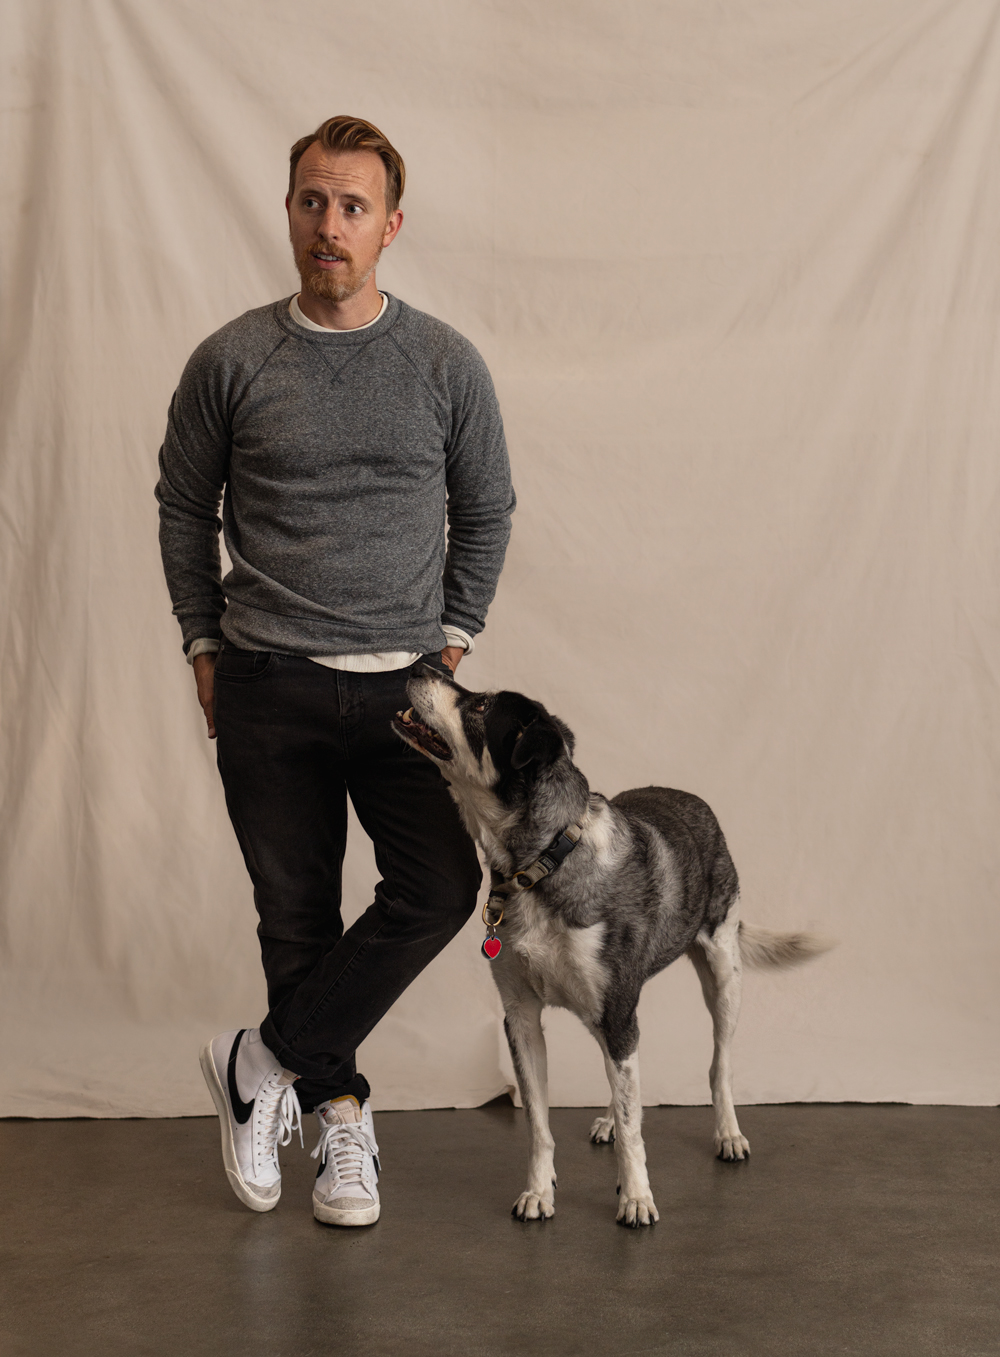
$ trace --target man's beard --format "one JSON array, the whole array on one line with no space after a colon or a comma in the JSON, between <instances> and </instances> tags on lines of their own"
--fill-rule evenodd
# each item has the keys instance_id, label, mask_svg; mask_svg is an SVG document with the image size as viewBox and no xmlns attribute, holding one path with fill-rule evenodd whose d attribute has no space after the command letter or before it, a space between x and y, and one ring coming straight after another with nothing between
<instances>
[{"instance_id":1,"label":"man's beard","mask_svg":"<svg viewBox=\"0 0 1000 1357\"><path fill-rule=\"evenodd\" d=\"M346 267L333 270L324 270L316 268L312 261L312 252L321 247L315 242L298 253L295 259L303 289L322 299L339 303L347 300L361 291L376 268L381 252L381 246L374 259L363 272L349 253L339 248L335 250L323 247L321 252L332 254L343 260Z\"/></svg>"}]
</instances>

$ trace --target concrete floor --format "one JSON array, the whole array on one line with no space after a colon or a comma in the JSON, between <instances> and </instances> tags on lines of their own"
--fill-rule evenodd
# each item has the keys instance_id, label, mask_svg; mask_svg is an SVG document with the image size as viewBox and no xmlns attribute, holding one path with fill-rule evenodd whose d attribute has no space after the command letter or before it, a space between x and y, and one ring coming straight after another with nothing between
<instances>
[{"instance_id":1,"label":"concrete floor","mask_svg":"<svg viewBox=\"0 0 1000 1357\"><path fill-rule=\"evenodd\" d=\"M557 1110L553 1115L560 1183L554 1220L524 1226L509 1217L524 1167L524 1115L499 1102L479 1110L381 1114L375 1119L383 1156L383 1219L368 1230L336 1230L314 1223L309 1202L314 1163L296 1146L284 1152L284 1195L274 1213L256 1216L240 1205L225 1183L215 1120L0 1122L0 1151L5 1172L0 1239L0 1352L3 1356L132 1357L343 1357L499 1357L503 1354L669 1354L673 1357L843 1357L996 1357L1000 1352L1000 1114L996 1109L845 1105L747 1107L740 1116L755 1153L749 1165L727 1166L712 1160L709 1108L649 1108L644 1125L660 1224L638 1233L616 1226L613 1151L587 1142L590 1110Z\"/></svg>"}]
</instances>

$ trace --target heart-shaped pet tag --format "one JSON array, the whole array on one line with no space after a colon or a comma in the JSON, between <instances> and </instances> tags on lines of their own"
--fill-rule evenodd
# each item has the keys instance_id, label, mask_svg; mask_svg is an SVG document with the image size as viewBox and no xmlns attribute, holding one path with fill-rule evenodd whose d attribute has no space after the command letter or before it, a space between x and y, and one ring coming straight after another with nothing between
<instances>
[{"instance_id":1,"label":"heart-shaped pet tag","mask_svg":"<svg viewBox=\"0 0 1000 1357\"><path fill-rule=\"evenodd\" d=\"M502 946L500 939L496 937L489 937L482 943L482 952L491 961L495 959L500 953Z\"/></svg>"}]
</instances>

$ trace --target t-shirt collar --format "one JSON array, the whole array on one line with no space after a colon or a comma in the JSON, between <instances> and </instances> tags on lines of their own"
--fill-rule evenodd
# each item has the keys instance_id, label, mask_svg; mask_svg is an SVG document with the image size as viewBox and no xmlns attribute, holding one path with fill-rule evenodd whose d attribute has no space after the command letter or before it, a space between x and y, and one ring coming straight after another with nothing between
<instances>
[{"instance_id":1,"label":"t-shirt collar","mask_svg":"<svg viewBox=\"0 0 1000 1357\"><path fill-rule=\"evenodd\" d=\"M308 330L325 334L352 334L375 325L381 320L387 309L389 301L388 294L380 293L382 303L378 314L370 321L361 326L355 327L345 330L334 329L315 323L302 312L298 302L298 294L292 297L288 305L288 312L292 320L300 326Z\"/></svg>"}]
</instances>

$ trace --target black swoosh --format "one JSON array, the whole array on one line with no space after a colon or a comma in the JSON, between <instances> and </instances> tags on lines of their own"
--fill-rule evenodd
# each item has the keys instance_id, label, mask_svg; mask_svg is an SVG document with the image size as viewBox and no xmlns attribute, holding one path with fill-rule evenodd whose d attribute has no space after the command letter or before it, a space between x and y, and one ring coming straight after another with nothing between
<instances>
[{"instance_id":1,"label":"black swoosh","mask_svg":"<svg viewBox=\"0 0 1000 1357\"><path fill-rule=\"evenodd\" d=\"M245 1124L251 1117L255 1103L255 1099L248 1102L243 1101L239 1094L236 1080L235 1069L239 1043L246 1029L241 1029L237 1034L232 1047L228 1063L228 1090L234 1118L238 1124Z\"/></svg>"}]
</instances>

